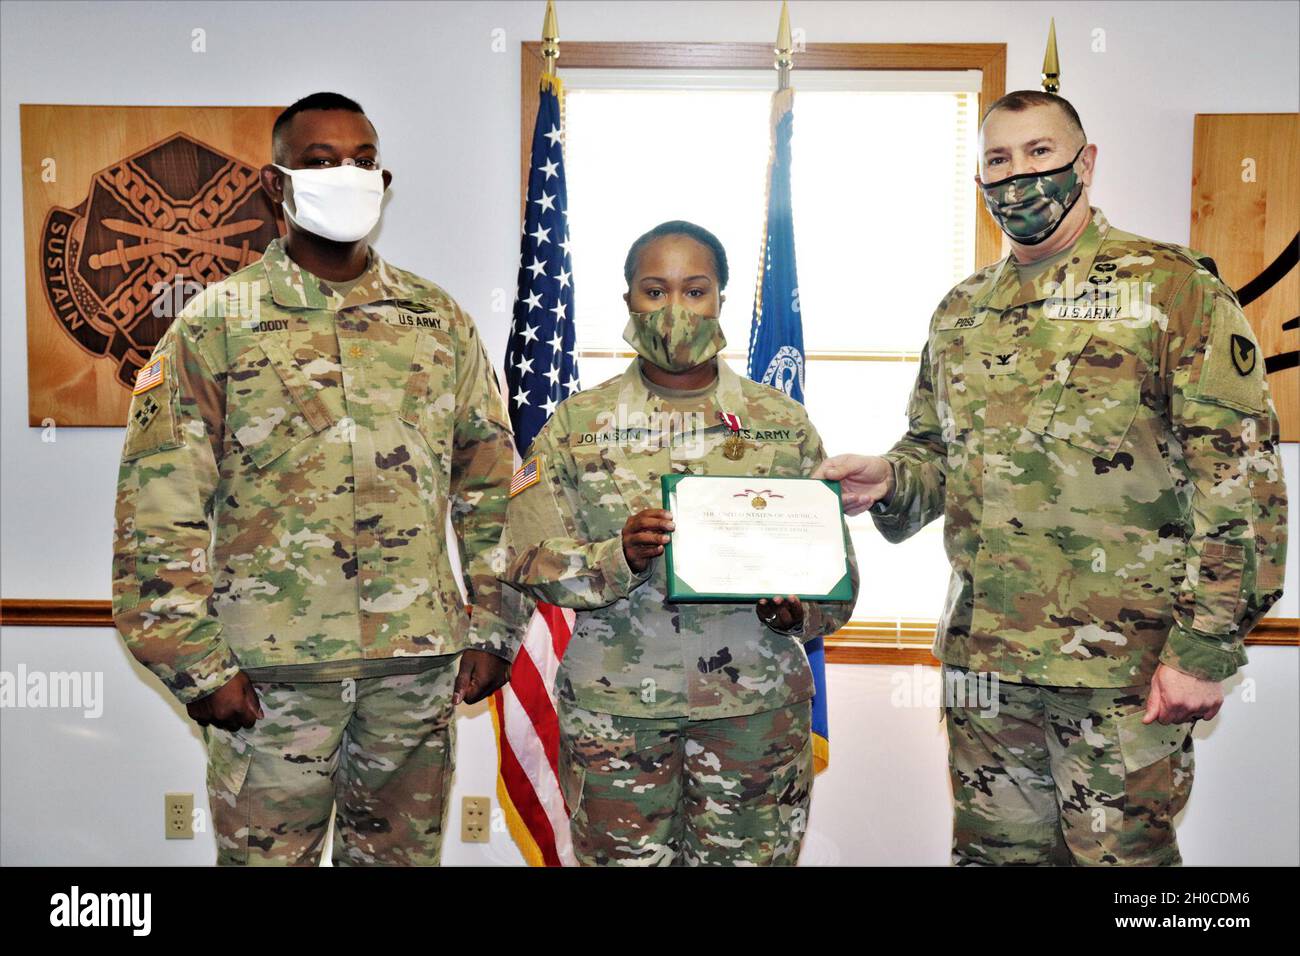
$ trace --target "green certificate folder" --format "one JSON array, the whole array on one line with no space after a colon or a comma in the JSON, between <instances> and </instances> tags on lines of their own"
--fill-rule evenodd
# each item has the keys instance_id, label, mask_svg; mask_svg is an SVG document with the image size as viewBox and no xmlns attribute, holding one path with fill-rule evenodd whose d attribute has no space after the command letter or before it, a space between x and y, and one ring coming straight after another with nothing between
<instances>
[{"instance_id":1,"label":"green certificate folder","mask_svg":"<svg viewBox=\"0 0 1300 956\"><path fill-rule=\"evenodd\" d=\"M673 513L676 528L665 550L668 600L677 603L754 603L761 598L794 594L802 600L849 601L852 593L839 483L820 479L684 475L661 476L663 507Z\"/></svg>"}]
</instances>

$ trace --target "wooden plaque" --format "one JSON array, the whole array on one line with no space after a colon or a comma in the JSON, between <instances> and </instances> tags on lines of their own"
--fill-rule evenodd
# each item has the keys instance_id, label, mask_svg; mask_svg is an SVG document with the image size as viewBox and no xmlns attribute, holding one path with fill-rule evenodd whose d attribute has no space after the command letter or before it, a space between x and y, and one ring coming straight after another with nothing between
<instances>
[{"instance_id":1,"label":"wooden plaque","mask_svg":"<svg viewBox=\"0 0 1300 956\"><path fill-rule=\"evenodd\" d=\"M278 214L258 185L258 171L270 158L272 126L282 107L114 107L23 104L20 108L25 230L29 425L124 426L135 375L180 307L200 289L259 259L266 244L282 232Z\"/></svg>"},{"instance_id":2,"label":"wooden plaque","mask_svg":"<svg viewBox=\"0 0 1300 956\"><path fill-rule=\"evenodd\" d=\"M1200 114L1195 117L1192 193L1191 248L1209 254L1217 263L1222 279L1235 290L1259 339L1273 398L1279 415L1282 441L1300 440L1300 309L1300 113L1274 114Z\"/></svg>"}]
</instances>

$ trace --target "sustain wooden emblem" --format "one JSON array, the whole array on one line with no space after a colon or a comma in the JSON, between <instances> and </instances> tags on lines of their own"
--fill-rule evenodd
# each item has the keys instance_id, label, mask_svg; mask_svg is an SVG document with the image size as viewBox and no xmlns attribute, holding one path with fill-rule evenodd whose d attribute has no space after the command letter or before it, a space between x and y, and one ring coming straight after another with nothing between
<instances>
[{"instance_id":1,"label":"sustain wooden emblem","mask_svg":"<svg viewBox=\"0 0 1300 956\"><path fill-rule=\"evenodd\" d=\"M280 234L275 210L259 186L259 167L270 154L270 128L279 110L272 108L144 108L23 106L24 188L28 237L29 422L36 426L49 419L69 425L122 425L135 379L178 310L205 287L258 260L267 244ZM111 147L143 140L146 144L114 158ZM80 202L59 202L71 192ZM159 138L150 134L177 125Z\"/></svg>"}]
</instances>

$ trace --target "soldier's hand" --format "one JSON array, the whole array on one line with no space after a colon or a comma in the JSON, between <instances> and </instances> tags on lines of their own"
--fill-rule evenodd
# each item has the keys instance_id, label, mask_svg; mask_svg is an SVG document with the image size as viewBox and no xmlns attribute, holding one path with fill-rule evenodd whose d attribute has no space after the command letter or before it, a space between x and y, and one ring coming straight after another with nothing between
<instances>
[{"instance_id":1,"label":"soldier's hand","mask_svg":"<svg viewBox=\"0 0 1300 956\"><path fill-rule=\"evenodd\" d=\"M623 550L629 567L637 573L644 572L652 559L661 554L669 540L669 533L675 529L671 513L661 509L647 509L629 518L622 529Z\"/></svg>"},{"instance_id":2,"label":"soldier's hand","mask_svg":"<svg viewBox=\"0 0 1300 956\"><path fill-rule=\"evenodd\" d=\"M510 662L490 652L478 650L465 650L461 655L458 674L455 682L452 701L454 706L461 703L474 704L493 693L509 681L512 667Z\"/></svg>"},{"instance_id":3,"label":"soldier's hand","mask_svg":"<svg viewBox=\"0 0 1300 956\"><path fill-rule=\"evenodd\" d=\"M1173 724L1195 719L1213 719L1221 708L1224 698L1221 684L1216 681L1197 678L1160 663L1153 676L1143 723L1148 724L1157 721L1163 724Z\"/></svg>"},{"instance_id":4,"label":"soldier's hand","mask_svg":"<svg viewBox=\"0 0 1300 956\"><path fill-rule=\"evenodd\" d=\"M823 461L813 472L812 478L840 481L843 507L846 514L857 515L882 500L888 500L894 490L893 470L889 462L882 457L847 454L834 456Z\"/></svg>"},{"instance_id":5,"label":"soldier's hand","mask_svg":"<svg viewBox=\"0 0 1300 956\"><path fill-rule=\"evenodd\" d=\"M798 629L802 624L804 616L802 604L797 596L789 595L784 598L776 596L770 600L761 598L756 606L756 612L760 620L766 625L780 631L788 631Z\"/></svg>"},{"instance_id":6,"label":"soldier's hand","mask_svg":"<svg viewBox=\"0 0 1300 956\"><path fill-rule=\"evenodd\" d=\"M240 729L248 729L265 716L252 682L242 670L235 677L211 694L187 705L187 714L202 727L212 725L232 733Z\"/></svg>"}]
</instances>

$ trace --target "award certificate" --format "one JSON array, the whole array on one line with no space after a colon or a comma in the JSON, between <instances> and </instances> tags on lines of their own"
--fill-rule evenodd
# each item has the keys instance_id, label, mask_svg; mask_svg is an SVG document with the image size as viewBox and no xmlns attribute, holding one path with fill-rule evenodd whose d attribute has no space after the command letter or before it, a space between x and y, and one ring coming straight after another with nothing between
<instances>
[{"instance_id":1,"label":"award certificate","mask_svg":"<svg viewBox=\"0 0 1300 956\"><path fill-rule=\"evenodd\" d=\"M664 508L672 512L675 529L666 548L668 600L679 603L755 603L758 599L794 594L802 600L848 601L852 595L838 482L804 478L675 475L662 476Z\"/></svg>"}]
</instances>

